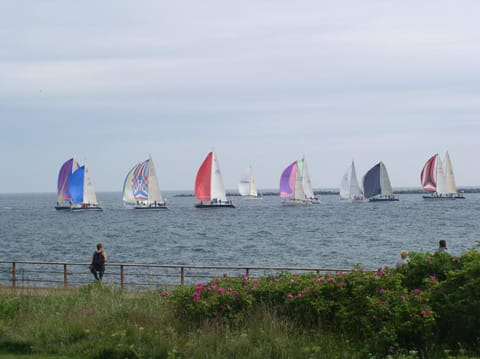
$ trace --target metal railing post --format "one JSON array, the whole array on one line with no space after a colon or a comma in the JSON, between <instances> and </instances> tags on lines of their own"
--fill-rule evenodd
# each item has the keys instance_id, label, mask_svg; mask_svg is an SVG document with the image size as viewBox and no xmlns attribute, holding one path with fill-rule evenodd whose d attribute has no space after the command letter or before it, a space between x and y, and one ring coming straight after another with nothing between
<instances>
[{"instance_id":1,"label":"metal railing post","mask_svg":"<svg viewBox=\"0 0 480 359\"><path fill-rule=\"evenodd\" d=\"M247 278L249 278L249 274L250 270L249 268L246 268L246 274Z\"/></svg>"},{"instance_id":2,"label":"metal railing post","mask_svg":"<svg viewBox=\"0 0 480 359\"><path fill-rule=\"evenodd\" d=\"M64 281L63 279L64 284L64 288L67 288L68 284L68 280L67 267L67 263L64 263L63 266L63 271Z\"/></svg>"},{"instance_id":3,"label":"metal railing post","mask_svg":"<svg viewBox=\"0 0 480 359\"><path fill-rule=\"evenodd\" d=\"M16 262L12 262L12 287L15 288L16 286Z\"/></svg>"},{"instance_id":4,"label":"metal railing post","mask_svg":"<svg viewBox=\"0 0 480 359\"><path fill-rule=\"evenodd\" d=\"M124 266L122 263L120 266L120 285L123 290L124 288Z\"/></svg>"},{"instance_id":5,"label":"metal railing post","mask_svg":"<svg viewBox=\"0 0 480 359\"><path fill-rule=\"evenodd\" d=\"M184 266L180 267L180 275L181 285L184 285L185 275L184 267L182 267Z\"/></svg>"}]
</instances>

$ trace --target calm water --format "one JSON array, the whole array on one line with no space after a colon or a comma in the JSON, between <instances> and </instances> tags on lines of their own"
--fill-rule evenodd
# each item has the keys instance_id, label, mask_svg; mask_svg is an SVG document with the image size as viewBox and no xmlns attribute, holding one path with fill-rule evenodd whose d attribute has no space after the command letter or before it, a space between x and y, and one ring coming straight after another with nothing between
<instances>
[{"instance_id":1,"label":"calm water","mask_svg":"<svg viewBox=\"0 0 480 359\"><path fill-rule=\"evenodd\" d=\"M400 201L387 203L342 203L336 195L321 196L322 204L305 207L281 207L278 196L267 196L259 201L232 197L238 208L232 209L203 210L194 208L195 197L177 197L167 192L170 210L152 212L123 209L120 193L98 193L97 197L104 207L104 212L59 212L54 210L56 194L0 194L0 259L88 262L98 241L105 243L110 262L157 263L162 264L287 266L349 268L358 263L369 269L394 264L401 250L434 251L440 238L446 240L451 253L457 254L476 246L480 229L480 194L467 194L467 200L447 201L424 201L419 194L399 195Z\"/></svg>"}]
</instances>

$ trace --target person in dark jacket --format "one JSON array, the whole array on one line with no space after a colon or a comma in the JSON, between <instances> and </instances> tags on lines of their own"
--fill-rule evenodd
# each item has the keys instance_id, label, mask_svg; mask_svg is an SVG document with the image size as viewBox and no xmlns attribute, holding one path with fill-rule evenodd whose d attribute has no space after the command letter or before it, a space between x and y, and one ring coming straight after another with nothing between
<instances>
[{"instance_id":1,"label":"person in dark jacket","mask_svg":"<svg viewBox=\"0 0 480 359\"><path fill-rule=\"evenodd\" d=\"M102 243L98 243L97 246L97 250L93 253L92 260L90 267L90 269L96 280L101 281L103 277L103 275L105 271L105 264L107 261L107 255L104 248Z\"/></svg>"}]
</instances>

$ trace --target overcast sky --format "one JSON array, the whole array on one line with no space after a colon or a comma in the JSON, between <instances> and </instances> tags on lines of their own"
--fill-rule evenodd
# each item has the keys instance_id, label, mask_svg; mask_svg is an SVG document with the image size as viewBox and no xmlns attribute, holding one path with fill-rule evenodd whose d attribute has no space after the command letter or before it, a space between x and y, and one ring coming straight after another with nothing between
<instances>
[{"instance_id":1,"label":"overcast sky","mask_svg":"<svg viewBox=\"0 0 480 359\"><path fill-rule=\"evenodd\" d=\"M480 1L357 0L313 1L251 0L233 1L87 0L29 1L18 0L0 2L0 165L0 192L55 192L59 166L74 154L80 162L87 160L96 191L120 191L127 171L137 162L153 156L162 190L193 190L196 171L209 151L216 150L227 189L235 189L243 168L253 165L258 189L277 189L281 172L291 162L306 155L314 188L336 188L350 161L355 159L359 177L379 161L385 162L393 187L419 186L419 175L425 161L434 153L449 150L458 185L480 185L478 160L480 132Z\"/></svg>"}]
</instances>

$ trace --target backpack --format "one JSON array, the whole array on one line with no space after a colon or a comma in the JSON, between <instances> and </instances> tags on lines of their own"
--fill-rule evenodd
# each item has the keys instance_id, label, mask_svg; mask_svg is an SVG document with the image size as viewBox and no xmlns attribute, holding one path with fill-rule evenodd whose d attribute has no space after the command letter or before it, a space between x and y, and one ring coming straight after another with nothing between
<instances>
[{"instance_id":1,"label":"backpack","mask_svg":"<svg viewBox=\"0 0 480 359\"><path fill-rule=\"evenodd\" d=\"M92 263L94 266L100 266L104 265L105 261L103 256L103 252L97 252L97 250L94 254L93 258Z\"/></svg>"}]
</instances>

